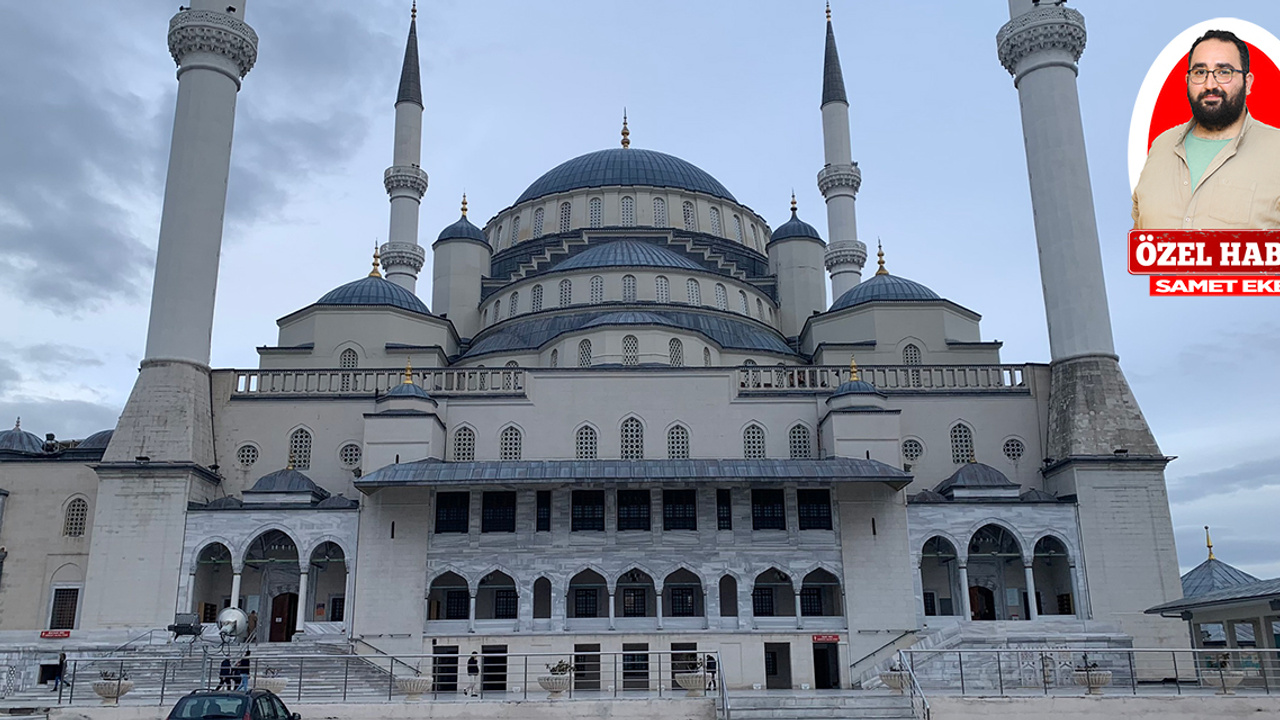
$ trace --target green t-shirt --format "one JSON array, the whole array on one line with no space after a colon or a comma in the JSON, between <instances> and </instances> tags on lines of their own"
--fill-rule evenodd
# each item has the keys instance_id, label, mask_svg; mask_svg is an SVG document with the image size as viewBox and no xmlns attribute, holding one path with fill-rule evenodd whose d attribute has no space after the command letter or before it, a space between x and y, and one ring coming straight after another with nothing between
<instances>
[{"instance_id":1,"label":"green t-shirt","mask_svg":"<svg viewBox=\"0 0 1280 720\"><path fill-rule=\"evenodd\" d=\"M1199 138L1193 132L1186 135L1184 145L1191 177L1192 189L1195 189L1207 168L1220 151L1231 142L1231 138L1219 140L1214 140Z\"/></svg>"}]
</instances>

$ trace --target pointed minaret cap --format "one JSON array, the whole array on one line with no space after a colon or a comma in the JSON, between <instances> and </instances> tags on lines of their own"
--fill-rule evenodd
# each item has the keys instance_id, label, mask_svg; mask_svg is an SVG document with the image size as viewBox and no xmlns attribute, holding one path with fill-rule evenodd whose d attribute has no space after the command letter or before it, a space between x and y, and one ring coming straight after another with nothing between
<instances>
[{"instance_id":1,"label":"pointed minaret cap","mask_svg":"<svg viewBox=\"0 0 1280 720\"><path fill-rule=\"evenodd\" d=\"M1208 525L1204 526L1206 537L1206 543L1208 551L1208 559L1212 560L1216 559L1213 550L1213 546L1210 535L1210 529Z\"/></svg>"},{"instance_id":2,"label":"pointed minaret cap","mask_svg":"<svg viewBox=\"0 0 1280 720\"><path fill-rule=\"evenodd\" d=\"M630 132L628 127L626 110L624 107L624 114L621 135L621 144L623 148L629 148L630 144L630 140L629 138Z\"/></svg>"},{"instance_id":3,"label":"pointed minaret cap","mask_svg":"<svg viewBox=\"0 0 1280 720\"><path fill-rule=\"evenodd\" d=\"M423 107L418 54L418 45L416 33L416 0L411 9L411 21L397 97L396 104L403 102L411 102Z\"/></svg>"},{"instance_id":4,"label":"pointed minaret cap","mask_svg":"<svg viewBox=\"0 0 1280 720\"><path fill-rule=\"evenodd\" d=\"M880 240L877 237L877 246L878 250L877 254L878 260L878 268L875 275L890 275L885 266L884 254Z\"/></svg>"},{"instance_id":5,"label":"pointed minaret cap","mask_svg":"<svg viewBox=\"0 0 1280 720\"><path fill-rule=\"evenodd\" d=\"M827 9L827 24L823 79L822 106L832 102L848 102L836 45L833 27L830 17L830 8L828 2Z\"/></svg>"}]
</instances>

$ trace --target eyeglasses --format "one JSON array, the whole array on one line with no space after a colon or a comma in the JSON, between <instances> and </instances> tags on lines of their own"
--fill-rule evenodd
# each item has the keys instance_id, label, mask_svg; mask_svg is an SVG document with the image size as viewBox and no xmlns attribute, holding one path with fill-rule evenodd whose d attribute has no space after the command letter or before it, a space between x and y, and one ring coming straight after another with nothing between
<instances>
[{"instance_id":1,"label":"eyeglasses","mask_svg":"<svg viewBox=\"0 0 1280 720\"><path fill-rule=\"evenodd\" d=\"M1211 71L1205 68L1196 68L1189 71L1188 75L1190 82L1197 85L1201 85L1205 83L1211 74L1219 85L1225 85L1231 83L1236 74L1244 74L1244 71L1235 69L1230 67L1220 67Z\"/></svg>"}]
</instances>

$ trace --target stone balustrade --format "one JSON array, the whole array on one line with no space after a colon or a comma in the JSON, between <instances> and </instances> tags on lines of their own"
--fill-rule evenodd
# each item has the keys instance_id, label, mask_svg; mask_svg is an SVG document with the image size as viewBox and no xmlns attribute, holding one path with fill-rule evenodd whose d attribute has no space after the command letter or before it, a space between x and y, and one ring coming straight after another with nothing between
<instances>
[{"instance_id":1,"label":"stone balustrade","mask_svg":"<svg viewBox=\"0 0 1280 720\"><path fill-rule=\"evenodd\" d=\"M1028 392L1027 369L1025 365L904 365L900 366L860 366L859 379L869 382L884 392L928 392L985 391ZM748 366L737 368L738 387L741 392L784 392L788 393L801 392L824 393L833 391L851 376L848 366Z\"/></svg>"},{"instance_id":2,"label":"stone balustrade","mask_svg":"<svg viewBox=\"0 0 1280 720\"><path fill-rule=\"evenodd\" d=\"M366 396L383 393L404 382L404 371L389 369L299 369L295 370L231 370L235 378L231 397L258 397L312 395L339 395ZM472 395L525 395L526 370L514 368L475 368L471 369L412 370L413 382L431 394L439 396Z\"/></svg>"}]
</instances>

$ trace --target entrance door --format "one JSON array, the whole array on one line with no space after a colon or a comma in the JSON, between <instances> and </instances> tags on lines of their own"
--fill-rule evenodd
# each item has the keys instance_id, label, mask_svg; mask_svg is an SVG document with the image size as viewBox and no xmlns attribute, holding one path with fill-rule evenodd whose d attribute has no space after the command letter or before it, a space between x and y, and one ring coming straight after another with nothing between
<instances>
[{"instance_id":1,"label":"entrance door","mask_svg":"<svg viewBox=\"0 0 1280 720\"><path fill-rule=\"evenodd\" d=\"M439 645L434 648L433 664L434 684L436 692L458 692L458 675L459 663L458 656L459 646L449 646Z\"/></svg>"},{"instance_id":2,"label":"entrance door","mask_svg":"<svg viewBox=\"0 0 1280 720\"><path fill-rule=\"evenodd\" d=\"M979 586L969 587L970 604L973 620L996 620L995 599L994 593L991 589Z\"/></svg>"},{"instance_id":3,"label":"entrance door","mask_svg":"<svg viewBox=\"0 0 1280 720\"><path fill-rule=\"evenodd\" d=\"M815 682L815 689L835 689L840 687L837 643L820 643L814 642L813 651Z\"/></svg>"},{"instance_id":4,"label":"entrance door","mask_svg":"<svg viewBox=\"0 0 1280 720\"><path fill-rule=\"evenodd\" d=\"M298 595L294 593L283 593L273 598L269 631L269 641L274 642L289 642L295 633L298 608Z\"/></svg>"},{"instance_id":5,"label":"entrance door","mask_svg":"<svg viewBox=\"0 0 1280 720\"><path fill-rule=\"evenodd\" d=\"M765 643L764 650L766 689L792 689L792 684L790 657L790 643Z\"/></svg>"}]
</instances>

